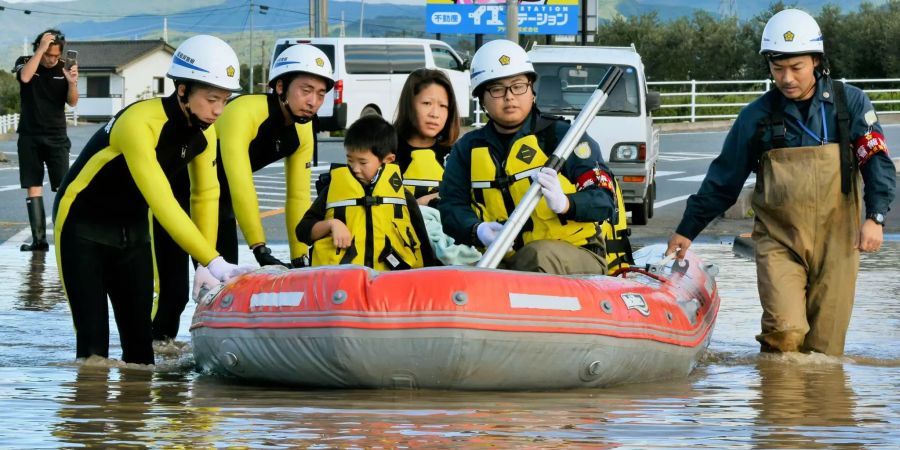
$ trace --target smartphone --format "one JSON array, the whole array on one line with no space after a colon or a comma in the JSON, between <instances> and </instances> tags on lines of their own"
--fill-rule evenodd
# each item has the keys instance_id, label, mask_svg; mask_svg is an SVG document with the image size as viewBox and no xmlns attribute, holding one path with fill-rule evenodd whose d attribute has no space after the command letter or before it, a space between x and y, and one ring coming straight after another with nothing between
<instances>
[{"instance_id":1,"label":"smartphone","mask_svg":"<svg viewBox=\"0 0 900 450\"><path fill-rule=\"evenodd\" d=\"M74 50L67 50L66 55L65 65L65 69L69 70L72 66L77 64L77 56L78 52Z\"/></svg>"}]
</instances>

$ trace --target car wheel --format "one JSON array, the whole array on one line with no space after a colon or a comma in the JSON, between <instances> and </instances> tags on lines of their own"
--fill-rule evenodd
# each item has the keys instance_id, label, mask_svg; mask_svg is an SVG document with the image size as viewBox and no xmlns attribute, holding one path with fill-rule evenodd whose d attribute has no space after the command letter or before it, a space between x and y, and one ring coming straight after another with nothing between
<instances>
[{"instance_id":1,"label":"car wheel","mask_svg":"<svg viewBox=\"0 0 900 450\"><path fill-rule=\"evenodd\" d=\"M380 113L377 108L376 108L372 106L368 106L364 107L360 114L360 118L368 115L375 115L380 116Z\"/></svg>"},{"instance_id":2,"label":"car wheel","mask_svg":"<svg viewBox=\"0 0 900 450\"><path fill-rule=\"evenodd\" d=\"M654 210L655 210L654 206L657 192L657 187L655 179L650 188L651 193L648 193L649 203L648 213L647 215L648 219L654 217Z\"/></svg>"},{"instance_id":3,"label":"car wheel","mask_svg":"<svg viewBox=\"0 0 900 450\"><path fill-rule=\"evenodd\" d=\"M652 200L649 191L644 198L642 204L635 206L632 210L632 225L646 225L648 222L649 214L652 214Z\"/></svg>"}]
</instances>

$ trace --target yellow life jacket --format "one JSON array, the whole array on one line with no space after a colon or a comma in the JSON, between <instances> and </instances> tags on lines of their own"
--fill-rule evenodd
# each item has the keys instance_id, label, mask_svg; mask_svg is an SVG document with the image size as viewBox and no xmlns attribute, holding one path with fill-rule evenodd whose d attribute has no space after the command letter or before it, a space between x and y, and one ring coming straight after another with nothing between
<instances>
[{"instance_id":1,"label":"yellow life jacket","mask_svg":"<svg viewBox=\"0 0 900 450\"><path fill-rule=\"evenodd\" d=\"M403 181L404 187L417 198L437 192L438 187L444 173L444 169L437 160L435 151L430 149L418 149L411 152L411 161L403 175Z\"/></svg>"},{"instance_id":2,"label":"yellow life jacket","mask_svg":"<svg viewBox=\"0 0 900 450\"><path fill-rule=\"evenodd\" d=\"M537 136L532 134L518 139L511 147L501 173L497 167L487 146L472 148L470 169L471 181L472 207L482 221L505 222L530 187L532 174L544 166L548 158L540 147ZM538 240L547 239L564 241L580 247L588 244L590 239L598 235L598 226L607 246L607 259L609 274L626 267L631 257L630 246L627 241L627 220L620 190L616 183L617 211L617 222L615 226L606 221L602 224L561 220L557 214L551 210L542 197L519 238L516 247ZM576 192L575 184L559 173L560 184L565 195Z\"/></svg>"},{"instance_id":3,"label":"yellow life jacket","mask_svg":"<svg viewBox=\"0 0 900 450\"><path fill-rule=\"evenodd\" d=\"M608 270L608 275L614 275L619 271L633 264L632 250L629 239L630 231L627 226L627 220L626 211L621 190L615 177L611 177L615 187L616 200L617 204L615 215L615 224L612 224L608 221L603 222L601 226L601 233L604 239L607 253L606 257Z\"/></svg>"},{"instance_id":4,"label":"yellow life jacket","mask_svg":"<svg viewBox=\"0 0 900 450\"><path fill-rule=\"evenodd\" d=\"M408 209L399 168L396 164L385 164L370 195L366 195L365 189L346 166L333 167L327 194L325 219L339 219L348 227L353 237L350 247L343 249L336 248L330 235L316 241L313 246L312 266L343 264L354 264L363 265L381 271L424 267L421 244L414 230Z\"/></svg>"}]
</instances>

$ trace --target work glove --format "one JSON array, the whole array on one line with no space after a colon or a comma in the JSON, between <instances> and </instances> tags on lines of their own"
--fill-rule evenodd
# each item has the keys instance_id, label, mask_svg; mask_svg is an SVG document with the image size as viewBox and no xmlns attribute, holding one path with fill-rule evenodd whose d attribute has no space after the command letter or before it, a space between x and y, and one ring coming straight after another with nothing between
<instances>
[{"instance_id":1,"label":"work glove","mask_svg":"<svg viewBox=\"0 0 900 450\"><path fill-rule=\"evenodd\" d=\"M561 184L556 171L552 168L544 167L535 175L534 179L540 184L542 194L551 210L557 214L561 214L567 211L569 207L569 198L563 193Z\"/></svg>"},{"instance_id":2,"label":"work glove","mask_svg":"<svg viewBox=\"0 0 900 450\"><path fill-rule=\"evenodd\" d=\"M237 265L229 263L221 256L218 256L209 263L206 267L212 276L221 282L226 282L231 279L242 274L255 270L255 267L247 265Z\"/></svg>"},{"instance_id":3,"label":"work glove","mask_svg":"<svg viewBox=\"0 0 900 450\"><path fill-rule=\"evenodd\" d=\"M485 247L489 247L499 235L501 230L503 229L503 224L496 222L482 222L477 226L476 233L479 240L483 243Z\"/></svg>"},{"instance_id":4,"label":"work glove","mask_svg":"<svg viewBox=\"0 0 900 450\"><path fill-rule=\"evenodd\" d=\"M199 302L202 296L203 296L210 290L221 283L216 277L214 277L206 267L198 265L195 271L192 293L192 297L195 302Z\"/></svg>"},{"instance_id":5,"label":"work glove","mask_svg":"<svg viewBox=\"0 0 900 450\"><path fill-rule=\"evenodd\" d=\"M264 244L262 244L252 249L255 258L260 266L279 265L288 268L292 267L290 265L281 261L272 255L270 249Z\"/></svg>"},{"instance_id":6,"label":"work glove","mask_svg":"<svg viewBox=\"0 0 900 450\"><path fill-rule=\"evenodd\" d=\"M292 259L291 262L291 268L304 268L310 266L310 262L309 257L304 255L300 257Z\"/></svg>"}]
</instances>

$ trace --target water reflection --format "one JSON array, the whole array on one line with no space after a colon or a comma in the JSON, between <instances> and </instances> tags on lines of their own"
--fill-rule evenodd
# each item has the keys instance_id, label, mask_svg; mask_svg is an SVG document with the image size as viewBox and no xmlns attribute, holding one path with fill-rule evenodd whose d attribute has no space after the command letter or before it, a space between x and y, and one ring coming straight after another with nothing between
<instances>
[{"instance_id":1,"label":"water reflection","mask_svg":"<svg viewBox=\"0 0 900 450\"><path fill-rule=\"evenodd\" d=\"M845 372L842 361L819 355L788 354L784 355L762 355L757 361L759 401L752 403L759 411L754 442L758 448L831 448L839 443L844 448L863 448L852 439L846 442L839 439L842 434L854 435L858 424L854 416L856 408L856 395Z\"/></svg>"},{"instance_id":2,"label":"water reflection","mask_svg":"<svg viewBox=\"0 0 900 450\"><path fill-rule=\"evenodd\" d=\"M663 382L561 392L487 392L302 390L240 384L232 380L196 374L189 345L175 344L157 350L157 365L152 371L121 367L115 360L75 367L71 318L58 284L53 253L40 258L0 248L0 269L9 276L0 281L0 431L0 448L76 447L201 448L240 446L251 448L342 447L457 447L712 448L896 448L900 438L900 348L897 344L900 327L900 242L890 242L879 254L863 255L846 357L839 360L806 355L760 356L753 336L758 332L760 311L752 261L734 257L730 245L696 245L702 257L720 266L719 286L722 303L709 354L690 377ZM182 340L188 344L187 325L194 303L185 312ZM118 357L117 336L111 336L111 356Z\"/></svg>"},{"instance_id":3,"label":"water reflection","mask_svg":"<svg viewBox=\"0 0 900 450\"><path fill-rule=\"evenodd\" d=\"M66 301L59 281L53 252L31 252L25 255L30 259L24 267L20 267L21 275L10 280L20 280L17 309L39 311L46 311L51 309L59 303ZM53 262L48 265L48 260Z\"/></svg>"}]
</instances>

